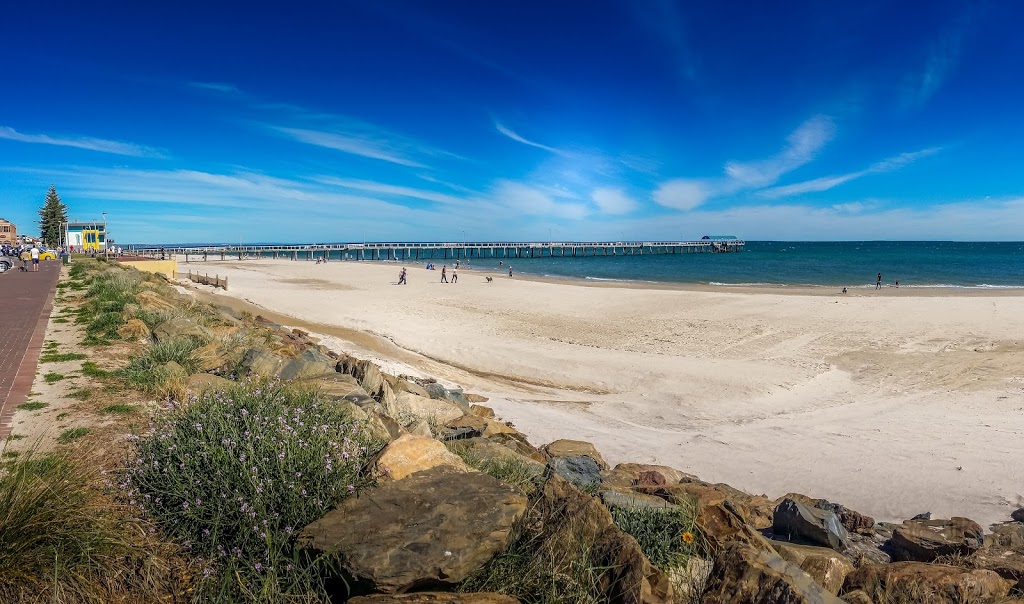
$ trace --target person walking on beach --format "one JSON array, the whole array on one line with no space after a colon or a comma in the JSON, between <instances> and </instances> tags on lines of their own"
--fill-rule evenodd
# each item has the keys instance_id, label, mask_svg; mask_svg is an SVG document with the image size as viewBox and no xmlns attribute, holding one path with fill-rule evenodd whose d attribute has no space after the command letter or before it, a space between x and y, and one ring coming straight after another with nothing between
<instances>
[{"instance_id":1,"label":"person walking on beach","mask_svg":"<svg viewBox=\"0 0 1024 604\"><path fill-rule=\"evenodd\" d=\"M511 277L513 276L513 270L511 265L509 265L508 276Z\"/></svg>"},{"instance_id":2,"label":"person walking on beach","mask_svg":"<svg viewBox=\"0 0 1024 604\"><path fill-rule=\"evenodd\" d=\"M457 271L454 267L453 269L451 283L457 283L458 277Z\"/></svg>"},{"instance_id":3,"label":"person walking on beach","mask_svg":"<svg viewBox=\"0 0 1024 604\"><path fill-rule=\"evenodd\" d=\"M447 276L447 265L443 265L442 269L441 278L441 282L444 283L448 283Z\"/></svg>"},{"instance_id":4,"label":"person walking on beach","mask_svg":"<svg viewBox=\"0 0 1024 604\"><path fill-rule=\"evenodd\" d=\"M406 285L407 283L407 273L406 268L403 267L400 272L398 283L400 285Z\"/></svg>"},{"instance_id":5,"label":"person walking on beach","mask_svg":"<svg viewBox=\"0 0 1024 604\"><path fill-rule=\"evenodd\" d=\"M876 289L880 289L882 280L882 274L879 272L877 275L876 285Z\"/></svg>"}]
</instances>

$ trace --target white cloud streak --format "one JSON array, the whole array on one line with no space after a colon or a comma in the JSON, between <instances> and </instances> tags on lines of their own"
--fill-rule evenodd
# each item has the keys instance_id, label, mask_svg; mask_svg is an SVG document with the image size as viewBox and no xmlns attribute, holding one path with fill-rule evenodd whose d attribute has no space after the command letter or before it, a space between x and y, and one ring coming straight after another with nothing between
<instances>
[{"instance_id":1,"label":"white cloud streak","mask_svg":"<svg viewBox=\"0 0 1024 604\"><path fill-rule=\"evenodd\" d=\"M494 121L495 128L498 132L512 140L520 143L526 145L540 149L559 155L568 155L563 151L553 147L532 141L523 137L501 123L497 121Z\"/></svg>"},{"instance_id":2,"label":"white cloud streak","mask_svg":"<svg viewBox=\"0 0 1024 604\"><path fill-rule=\"evenodd\" d=\"M238 95L244 94L239 88L233 84L220 82L202 82L197 81L193 82L189 82L189 86L196 88L218 92L223 94Z\"/></svg>"},{"instance_id":3,"label":"white cloud streak","mask_svg":"<svg viewBox=\"0 0 1024 604\"><path fill-rule=\"evenodd\" d=\"M630 213L636 209L638 205L636 201L627 195L622 189L610 187L603 187L595 189L592 193L592 199L601 213L617 215Z\"/></svg>"},{"instance_id":4,"label":"white cloud streak","mask_svg":"<svg viewBox=\"0 0 1024 604\"><path fill-rule=\"evenodd\" d=\"M388 162L410 167L425 168L425 165L408 157L387 141L350 133L321 131L309 129L272 126L271 129L297 141L312 145L341 151L345 153Z\"/></svg>"},{"instance_id":5,"label":"white cloud streak","mask_svg":"<svg viewBox=\"0 0 1024 604\"><path fill-rule=\"evenodd\" d=\"M783 186L769 188L758 192L760 196L773 199L813 192L822 192L856 179L872 174L888 172L897 170L921 158L929 156L941 151L940 146L913 152L908 152L877 162L866 169L841 175L828 176Z\"/></svg>"},{"instance_id":6,"label":"white cloud streak","mask_svg":"<svg viewBox=\"0 0 1024 604\"><path fill-rule=\"evenodd\" d=\"M166 156L156 149L132 143L89 137L52 136L44 134L27 134L19 132L10 127L0 126L0 138L19 142L71 147L106 153L129 156L153 158L163 158Z\"/></svg>"}]
</instances>

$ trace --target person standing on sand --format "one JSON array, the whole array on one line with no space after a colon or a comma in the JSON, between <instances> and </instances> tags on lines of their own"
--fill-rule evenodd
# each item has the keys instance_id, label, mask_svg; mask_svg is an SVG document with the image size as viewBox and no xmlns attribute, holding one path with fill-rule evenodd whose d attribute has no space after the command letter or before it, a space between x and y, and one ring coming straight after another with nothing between
<instances>
[{"instance_id":1,"label":"person standing on sand","mask_svg":"<svg viewBox=\"0 0 1024 604\"><path fill-rule=\"evenodd\" d=\"M876 289L880 289L882 280L882 274L879 272L877 275L876 285Z\"/></svg>"},{"instance_id":2,"label":"person standing on sand","mask_svg":"<svg viewBox=\"0 0 1024 604\"><path fill-rule=\"evenodd\" d=\"M513 272L512 267L510 264L509 267L508 276L511 277L513 276Z\"/></svg>"},{"instance_id":3,"label":"person standing on sand","mask_svg":"<svg viewBox=\"0 0 1024 604\"><path fill-rule=\"evenodd\" d=\"M447 265L443 265L442 269L441 278L441 282L444 283L448 283L447 276Z\"/></svg>"},{"instance_id":4,"label":"person standing on sand","mask_svg":"<svg viewBox=\"0 0 1024 604\"><path fill-rule=\"evenodd\" d=\"M453 268L451 283L457 283L458 278L457 269Z\"/></svg>"}]
</instances>

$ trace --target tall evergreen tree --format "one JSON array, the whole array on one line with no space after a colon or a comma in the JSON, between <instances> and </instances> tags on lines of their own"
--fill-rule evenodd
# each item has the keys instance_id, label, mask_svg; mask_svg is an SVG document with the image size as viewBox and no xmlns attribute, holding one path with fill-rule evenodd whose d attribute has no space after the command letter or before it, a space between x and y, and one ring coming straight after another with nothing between
<instances>
[{"instance_id":1,"label":"tall evergreen tree","mask_svg":"<svg viewBox=\"0 0 1024 604\"><path fill-rule=\"evenodd\" d=\"M52 183L46 195L45 203L39 211L40 221L40 237L48 247L56 247L61 244L62 234L62 225L67 219L67 209Z\"/></svg>"}]
</instances>

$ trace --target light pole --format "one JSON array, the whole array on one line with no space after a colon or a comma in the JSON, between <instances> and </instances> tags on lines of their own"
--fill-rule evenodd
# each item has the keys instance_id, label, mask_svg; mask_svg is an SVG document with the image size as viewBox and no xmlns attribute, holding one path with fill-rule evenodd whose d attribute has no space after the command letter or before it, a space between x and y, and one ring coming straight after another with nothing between
<instances>
[{"instance_id":1,"label":"light pole","mask_svg":"<svg viewBox=\"0 0 1024 604\"><path fill-rule=\"evenodd\" d=\"M105 257L109 260L109 251L107 225L107 212L101 212L103 219L103 227L104 249Z\"/></svg>"}]
</instances>

